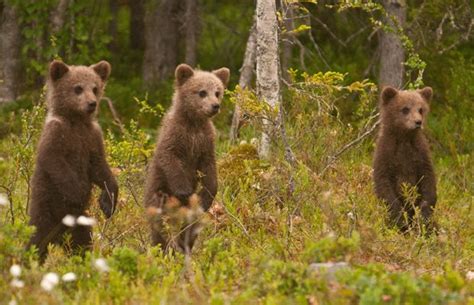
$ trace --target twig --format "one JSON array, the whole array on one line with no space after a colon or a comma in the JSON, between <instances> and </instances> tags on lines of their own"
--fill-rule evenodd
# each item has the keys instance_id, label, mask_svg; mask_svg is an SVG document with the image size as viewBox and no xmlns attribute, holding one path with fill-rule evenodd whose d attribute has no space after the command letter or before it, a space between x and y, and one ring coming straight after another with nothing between
<instances>
[{"instance_id":1,"label":"twig","mask_svg":"<svg viewBox=\"0 0 474 305\"><path fill-rule=\"evenodd\" d=\"M115 125L119 127L122 134L124 133L124 126L120 119L116 110L111 99L107 97L102 97L102 99L106 101L111 113L113 117L113 121Z\"/></svg>"},{"instance_id":2,"label":"twig","mask_svg":"<svg viewBox=\"0 0 474 305\"><path fill-rule=\"evenodd\" d=\"M135 203L139 206L141 206L137 198L137 194L136 196L135 191L131 183L129 178L127 177L126 176L125 183L126 181L126 186L130 192Z\"/></svg>"},{"instance_id":3,"label":"twig","mask_svg":"<svg viewBox=\"0 0 474 305\"><path fill-rule=\"evenodd\" d=\"M468 40L471 35L471 31L474 24L474 19L471 19L467 32L458 40L449 46L439 51L438 52L439 55L441 55L450 50L456 47L463 42Z\"/></svg>"},{"instance_id":4,"label":"twig","mask_svg":"<svg viewBox=\"0 0 474 305\"><path fill-rule=\"evenodd\" d=\"M365 31L369 28L369 26L365 26L361 28L357 31L349 36L344 42L346 45L350 43L353 39Z\"/></svg>"},{"instance_id":5,"label":"twig","mask_svg":"<svg viewBox=\"0 0 474 305\"><path fill-rule=\"evenodd\" d=\"M322 26L337 43L344 47L347 47L347 44L335 35L327 25L318 18L312 14L310 12L310 17ZM364 29L365 31L365 28Z\"/></svg>"},{"instance_id":6,"label":"twig","mask_svg":"<svg viewBox=\"0 0 474 305\"><path fill-rule=\"evenodd\" d=\"M307 70L304 57L305 57L305 48L303 44L295 37L294 38L294 42L299 46L300 50L299 54L300 64L303 70Z\"/></svg>"},{"instance_id":7,"label":"twig","mask_svg":"<svg viewBox=\"0 0 474 305\"><path fill-rule=\"evenodd\" d=\"M443 27L446 20L449 16L449 13L445 13L445 14L442 19L435 32L436 32L436 41L439 43L442 37L443 33Z\"/></svg>"},{"instance_id":8,"label":"twig","mask_svg":"<svg viewBox=\"0 0 474 305\"><path fill-rule=\"evenodd\" d=\"M113 243L117 240L124 236L135 229L137 226L141 225L141 223L137 223L128 229L124 231L118 235L110 239L109 238L108 245L114 246Z\"/></svg>"},{"instance_id":9,"label":"twig","mask_svg":"<svg viewBox=\"0 0 474 305\"><path fill-rule=\"evenodd\" d=\"M262 251L262 252L267 253L267 252L259 243L255 243L248 231L240 220L234 215L226 208L225 204L222 204L223 207L226 213L232 217L235 221L241 228L246 237L250 240L249 241Z\"/></svg>"},{"instance_id":10,"label":"twig","mask_svg":"<svg viewBox=\"0 0 474 305\"><path fill-rule=\"evenodd\" d=\"M373 132L380 124L380 120L379 118L372 126L372 127L360 135L355 139L345 145L340 149L332 156L329 157L329 161L325 167L323 169L320 174L321 177L325 172L337 159L339 157L346 151L350 148L358 144L359 143Z\"/></svg>"},{"instance_id":11,"label":"twig","mask_svg":"<svg viewBox=\"0 0 474 305\"><path fill-rule=\"evenodd\" d=\"M331 70L331 68L327 61L325 59L320 48L319 47L310 30L309 32L309 36L310 40L315 48L319 56L327 68Z\"/></svg>"}]
</instances>

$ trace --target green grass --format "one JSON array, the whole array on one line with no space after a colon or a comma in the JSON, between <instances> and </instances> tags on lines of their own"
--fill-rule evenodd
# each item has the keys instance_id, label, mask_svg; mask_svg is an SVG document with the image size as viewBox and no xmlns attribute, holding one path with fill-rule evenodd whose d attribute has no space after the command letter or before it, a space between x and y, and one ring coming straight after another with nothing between
<instances>
[{"instance_id":1,"label":"green grass","mask_svg":"<svg viewBox=\"0 0 474 305\"><path fill-rule=\"evenodd\" d=\"M351 148L322 173L332 155L357 135L358 129L369 118L365 109L358 118L337 118L331 109L318 114L316 104L310 102L314 94L330 102L337 93L322 90L314 91L310 87L299 93L291 92L287 95L292 102L288 111L286 124L289 141L298 161L293 167L285 161L281 141L276 139L271 160L260 160L251 144L231 145L227 139L227 116L225 111L218 120L219 132L218 146L219 190L212 216L199 237L191 258L186 260L182 255L165 254L149 245L148 227L142 206L143 182L147 163L154 148L154 136L148 127L126 122L125 133L105 132L110 164L120 170L118 177L121 188L119 211L109 220L104 220L96 203L97 190L89 213L99 221L94 228L93 250L84 257L68 256L62 248L53 247L46 263L39 267L34 254L25 252L24 246L32 230L25 225L27 219L25 211L28 195L28 180L34 165L34 149L45 112L41 106L25 111L15 109L16 116L4 115L5 122L17 126L13 133L7 133L0 142L0 185L8 187L0 192L10 191L15 220L13 224L9 207L0 207L0 304L6 304L14 298L20 304L364 304L474 304L474 281L466 279L466 274L474 268L474 186L474 154L467 141L472 137L472 130L466 129L473 121L468 117L454 126L455 117L434 116L430 124L438 183L438 202L434 216L440 227L440 234L421 238L416 229L404 236L386 225L386 206L374 197L371 162L374 144L373 135ZM77 281L60 283L51 291L42 290L40 282L46 272L66 273L75 272ZM313 263L346 261L350 266L333 275L313 271L308 267ZM11 287L10 266L15 263L22 266L23 289ZM373 96L352 95L339 97L365 108L373 108ZM242 139L249 143L259 132L259 124L251 119L251 124L242 130ZM93 265L96 258L105 258L110 268L109 272L101 272ZM454 128L459 136L451 137Z\"/></svg>"}]
</instances>

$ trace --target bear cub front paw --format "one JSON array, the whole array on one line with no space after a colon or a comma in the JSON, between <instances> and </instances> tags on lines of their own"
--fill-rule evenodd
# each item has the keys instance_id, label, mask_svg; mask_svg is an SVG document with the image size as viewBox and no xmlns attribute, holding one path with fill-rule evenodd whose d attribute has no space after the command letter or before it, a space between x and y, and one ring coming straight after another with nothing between
<instances>
[{"instance_id":1,"label":"bear cub front paw","mask_svg":"<svg viewBox=\"0 0 474 305\"><path fill-rule=\"evenodd\" d=\"M107 190L103 190L101 193L99 201L100 207L104 214L105 214L106 218L110 218L113 214L115 212L116 202L117 202L116 193L110 192L110 194Z\"/></svg>"}]
</instances>

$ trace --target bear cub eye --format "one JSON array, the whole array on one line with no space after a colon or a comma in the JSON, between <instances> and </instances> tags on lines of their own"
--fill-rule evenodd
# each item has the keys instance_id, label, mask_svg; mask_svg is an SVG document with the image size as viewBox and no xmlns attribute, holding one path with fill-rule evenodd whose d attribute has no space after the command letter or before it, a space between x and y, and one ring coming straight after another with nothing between
<instances>
[{"instance_id":1,"label":"bear cub eye","mask_svg":"<svg viewBox=\"0 0 474 305\"><path fill-rule=\"evenodd\" d=\"M97 95L98 93L98 88L96 87L94 87L93 90L94 95Z\"/></svg>"},{"instance_id":2,"label":"bear cub eye","mask_svg":"<svg viewBox=\"0 0 474 305\"><path fill-rule=\"evenodd\" d=\"M217 90L215 94L216 98L219 98L220 94L219 90L218 92Z\"/></svg>"},{"instance_id":3,"label":"bear cub eye","mask_svg":"<svg viewBox=\"0 0 474 305\"><path fill-rule=\"evenodd\" d=\"M78 85L74 87L74 92L78 95L80 95L83 91L83 87L79 85Z\"/></svg>"},{"instance_id":4,"label":"bear cub eye","mask_svg":"<svg viewBox=\"0 0 474 305\"><path fill-rule=\"evenodd\" d=\"M421 108L420 107L419 112L422 116L423 112L423 109Z\"/></svg>"},{"instance_id":5,"label":"bear cub eye","mask_svg":"<svg viewBox=\"0 0 474 305\"><path fill-rule=\"evenodd\" d=\"M200 92L199 90L199 95L202 99L203 98L207 96L207 92L205 90L201 90Z\"/></svg>"},{"instance_id":6,"label":"bear cub eye","mask_svg":"<svg viewBox=\"0 0 474 305\"><path fill-rule=\"evenodd\" d=\"M402 110L402 113L406 115L407 114L411 111L410 110L408 107L404 107Z\"/></svg>"}]
</instances>

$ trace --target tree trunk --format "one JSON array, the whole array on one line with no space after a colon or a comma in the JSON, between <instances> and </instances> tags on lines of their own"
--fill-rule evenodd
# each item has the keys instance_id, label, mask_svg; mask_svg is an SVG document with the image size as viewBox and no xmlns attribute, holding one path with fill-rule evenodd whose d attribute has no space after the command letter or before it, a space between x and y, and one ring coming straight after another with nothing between
<instances>
[{"instance_id":1,"label":"tree trunk","mask_svg":"<svg viewBox=\"0 0 474 305\"><path fill-rule=\"evenodd\" d=\"M176 14L179 9L179 1L173 0L162 0L160 1L154 0L146 14L145 29L145 46L143 72L143 77L146 85L150 86L159 82L172 75L177 64L178 42L178 34L179 23Z\"/></svg>"},{"instance_id":2,"label":"tree trunk","mask_svg":"<svg viewBox=\"0 0 474 305\"><path fill-rule=\"evenodd\" d=\"M18 18L16 8L4 2L1 14L0 33L0 104L3 103L16 100L19 81L20 55L20 30L18 22Z\"/></svg>"},{"instance_id":3,"label":"tree trunk","mask_svg":"<svg viewBox=\"0 0 474 305\"><path fill-rule=\"evenodd\" d=\"M275 0L257 0L256 18L257 38L256 70L257 80L257 92L259 99L269 104L271 108L277 107L280 103L279 68L278 35L278 25L276 15L276 11ZM264 158L268 158L270 154L270 134L272 130L271 122L264 120L264 130L262 134L260 149L259 154Z\"/></svg>"},{"instance_id":4,"label":"tree trunk","mask_svg":"<svg viewBox=\"0 0 474 305\"><path fill-rule=\"evenodd\" d=\"M129 36L130 44L130 48L140 50L144 49L145 43L145 38L144 34L145 28L145 23L144 21L145 17L144 0L133 0L129 2L131 15L130 18L130 38Z\"/></svg>"},{"instance_id":5,"label":"tree trunk","mask_svg":"<svg viewBox=\"0 0 474 305\"><path fill-rule=\"evenodd\" d=\"M186 0L185 7L184 23L185 33L185 62L190 65L194 67L197 62L197 43L200 29L198 7L198 0Z\"/></svg>"},{"instance_id":6,"label":"tree trunk","mask_svg":"<svg viewBox=\"0 0 474 305\"><path fill-rule=\"evenodd\" d=\"M242 66L240 70L239 87L243 89L249 87L251 83L254 72L255 67L256 47L256 25L255 21L250 30L245 52L244 58ZM241 124L241 113L240 108L236 103L235 107L230 132L230 138L231 142L235 142L238 137L239 131Z\"/></svg>"},{"instance_id":7,"label":"tree trunk","mask_svg":"<svg viewBox=\"0 0 474 305\"><path fill-rule=\"evenodd\" d=\"M64 25L65 23L67 9L68 9L70 1L68 0L59 0L58 4L55 9L52 13L51 18L51 33L54 34L58 33Z\"/></svg>"},{"instance_id":8,"label":"tree trunk","mask_svg":"<svg viewBox=\"0 0 474 305\"><path fill-rule=\"evenodd\" d=\"M380 89L381 87L389 85L400 89L403 85L405 53L401 39L398 33L398 29L404 27L406 20L406 5L404 0L383 0L383 5L387 13L386 25L391 30L384 30L379 32L380 46L380 59L379 82Z\"/></svg>"},{"instance_id":9,"label":"tree trunk","mask_svg":"<svg viewBox=\"0 0 474 305\"><path fill-rule=\"evenodd\" d=\"M281 0L281 6L282 14L284 17L284 25L286 32L283 36L282 45L282 56L281 60L282 74L283 79L289 82L290 78L288 73L288 69L290 68L292 56L293 46L294 42L293 41L293 34L291 33L294 29L294 20L293 22L294 14L293 9L291 4L287 5L284 0Z\"/></svg>"},{"instance_id":10,"label":"tree trunk","mask_svg":"<svg viewBox=\"0 0 474 305\"><path fill-rule=\"evenodd\" d=\"M111 37L111 42L110 40L109 48L113 51L117 51L118 49L118 18L119 4L117 0L109 0L109 8L111 16L111 18L109 22L109 33Z\"/></svg>"}]
</instances>

